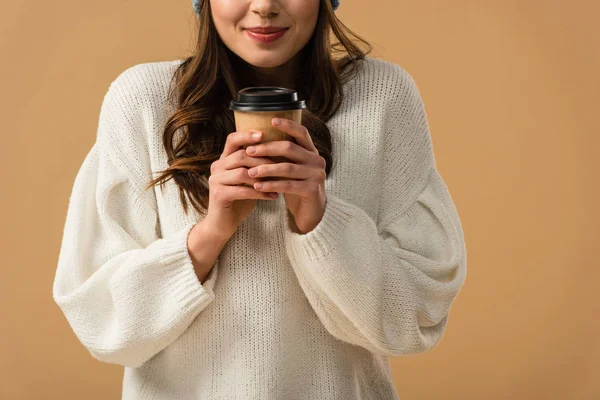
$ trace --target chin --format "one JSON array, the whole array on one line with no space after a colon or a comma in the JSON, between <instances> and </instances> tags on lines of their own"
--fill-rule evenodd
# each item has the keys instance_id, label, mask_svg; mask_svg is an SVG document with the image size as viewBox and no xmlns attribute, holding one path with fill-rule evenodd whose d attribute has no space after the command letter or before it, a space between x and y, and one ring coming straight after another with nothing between
<instances>
[{"instance_id":1,"label":"chin","mask_svg":"<svg viewBox=\"0 0 600 400\"><path fill-rule=\"evenodd\" d=\"M246 62L257 68L272 68L280 66L286 63L290 59L279 57L258 57L257 58L255 54L253 57L245 58Z\"/></svg>"}]
</instances>

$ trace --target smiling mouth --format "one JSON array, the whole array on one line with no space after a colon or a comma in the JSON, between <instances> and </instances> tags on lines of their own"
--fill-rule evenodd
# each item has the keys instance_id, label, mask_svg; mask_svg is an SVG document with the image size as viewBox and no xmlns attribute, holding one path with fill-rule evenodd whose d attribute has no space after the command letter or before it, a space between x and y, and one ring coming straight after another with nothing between
<instances>
[{"instance_id":1,"label":"smiling mouth","mask_svg":"<svg viewBox=\"0 0 600 400\"><path fill-rule=\"evenodd\" d=\"M289 28L285 28L287 29L280 30L273 32L267 33L263 33L259 30L254 30L246 29L246 32L249 37L259 42L264 43L269 43L274 41L285 35Z\"/></svg>"}]
</instances>

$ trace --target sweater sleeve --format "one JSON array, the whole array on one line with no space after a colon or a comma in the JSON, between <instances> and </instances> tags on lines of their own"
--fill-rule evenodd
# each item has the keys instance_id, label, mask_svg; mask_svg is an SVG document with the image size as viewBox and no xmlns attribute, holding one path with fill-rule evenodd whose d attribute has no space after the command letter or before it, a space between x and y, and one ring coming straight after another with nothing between
<instances>
[{"instance_id":1,"label":"sweater sleeve","mask_svg":"<svg viewBox=\"0 0 600 400\"><path fill-rule=\"evenodd\" d=\"M194 224L190 223L166 237L159 237L157 210L152 190L142 193L139 188L143 182L133 181L133 175L122 169L122 163L116 162L112 147L117 139L126 148L140 126L133 114L127 113L128 108L120 91L111 85L102 105L97 140L85 158L76 176L69 202L53 289L53 298L61 309L77 337L93 357L101 361L137 368L174 341L185 331L195 318L214 298L213 287L217 274L218 259L205 283L201 284L195 272L187 247L187 236ZM137 153L126 160L133 171L143 171L147 154Z\"/></svg>"},{"instance_id":2,"label":"sweater sleeve","mask_svg":"<svg viewBox=\"0 0 600 400\"><path fill-rule=\"evenodd\" d=\"M301 286L319 319L333 336L381 355L394 356L420 353L432 348L440 341L448 321L450 307L464 282L466 274L466 250L463 231L457 212L446 186L436 167L424 108L414 82L408 73L403 71L390 116L386 121L379 214L375 219L349 200L328 192L324 214L319 224L307 234L299 234L290 229L290 214L284 219L286 252Z\"/></svg>"}]
</instances>

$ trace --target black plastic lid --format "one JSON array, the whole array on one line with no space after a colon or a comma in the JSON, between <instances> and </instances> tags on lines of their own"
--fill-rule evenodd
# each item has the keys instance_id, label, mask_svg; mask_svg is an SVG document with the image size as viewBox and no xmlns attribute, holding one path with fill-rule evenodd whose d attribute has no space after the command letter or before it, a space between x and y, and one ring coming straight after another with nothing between
<instances>
[{"instance_id":1,"label":"black plastic lid","mask_svg":"<svg viewBox=\"0 0 600 400\"><path fill-rule=\"evenodd\" d=\"M239 90L237 96L236 100L231 100L229 110L246 111L281 111L306 108L305 100L298 100L298 96L296 91L292 89L282 87L266 86L256 86L254 87L249 87Z\"/></svg>"}]
</instances>

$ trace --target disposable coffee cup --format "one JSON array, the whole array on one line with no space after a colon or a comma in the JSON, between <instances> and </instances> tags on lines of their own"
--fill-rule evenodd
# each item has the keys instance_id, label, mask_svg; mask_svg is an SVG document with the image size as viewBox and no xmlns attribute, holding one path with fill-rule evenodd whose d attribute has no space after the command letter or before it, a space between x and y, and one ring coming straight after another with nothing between
<instances>
[{"instance_id":1,"label":"disposable coffee cup","mask_svg":"<svg viewBox=\"0 0 600 400\"><path fill-rule=\"evenodd\" d=\"M302 116L302 109L306 108L305 100L298 100L298 95L296 91L288 88L271 86L256 86L244 88L238 91L236 99L230 101L229 109L234 111L236 131L247 131L258 130L264 133L261 142L284 140L296 142L295 138L272 125L271 120L276 117L286 118L301 124ZM275 163L291 161L282 156L269 156ZM281 178L268 177L267 180L276 180ZM244 149L249 145L243 145Z\"/></svg>"}]
</instances>

